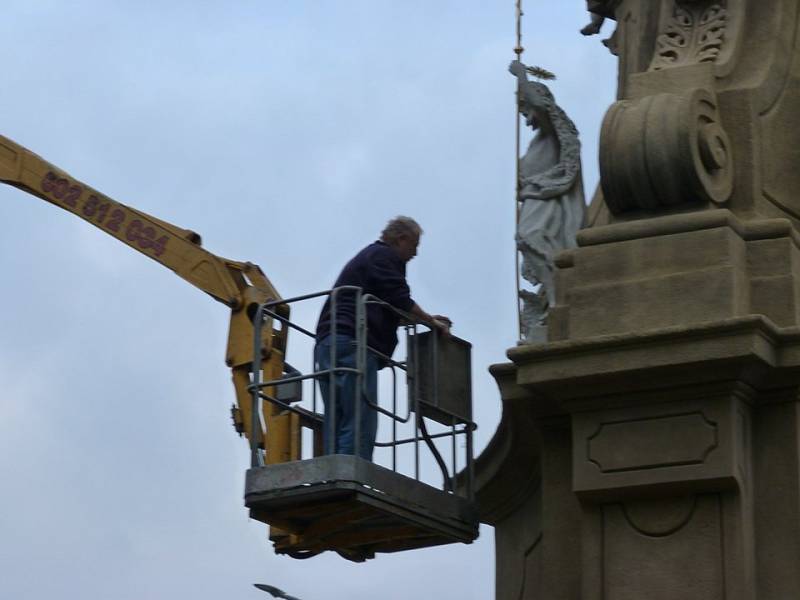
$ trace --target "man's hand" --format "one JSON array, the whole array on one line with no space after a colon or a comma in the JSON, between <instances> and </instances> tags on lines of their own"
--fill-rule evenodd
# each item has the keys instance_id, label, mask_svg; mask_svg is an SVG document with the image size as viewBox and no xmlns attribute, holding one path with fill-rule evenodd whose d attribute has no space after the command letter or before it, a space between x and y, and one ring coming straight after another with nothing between
<instances>
[{"instance_id":1,"label":"man's hand","mask_svg":"<svg viewBox=\"0 0 800 600\"><path fill-rule=\"evenodd\" d=\"M450 335L450 327L452 326L452 322L448 317L441 315L431 315L426 312L415 303L409 312L418 319L418 322L421 322L436 330L440 331L443 335L448 336Z\"/></svg>"},{"instance_id":2,"label":"man's hand","mask_svg":"<svg viewBox=\"0 0 800 600\"><path fill-rule=\"evenodd\" d=\"M432 315L432 326L439 331L444 335L448 337L450 336L450 329L452 326L452 321L448 317L441 315Z\"/></svg>"}]
</instances>

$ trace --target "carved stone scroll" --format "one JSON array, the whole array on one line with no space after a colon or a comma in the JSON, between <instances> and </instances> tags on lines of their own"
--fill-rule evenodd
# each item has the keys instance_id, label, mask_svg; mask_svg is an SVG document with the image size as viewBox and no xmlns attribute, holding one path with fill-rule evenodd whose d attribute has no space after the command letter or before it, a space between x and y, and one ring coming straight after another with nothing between
<instances>
[{"instance_id":1,"label":"carved stone scroll","mask_svg":"<svg viewBox=\"0 0 800 600\"><path fill-rule=\"evenodd\" d=\"M708 201L722 205L729 199L733 186L733 166L730 141L720 122L716 99L709 90L695 89L681 95L666 93L615 103L606 115L601 132L600 165L603 192L609 209L615 214L641 209L651 210L689 203Z\"/></svg>"}]
</instances>

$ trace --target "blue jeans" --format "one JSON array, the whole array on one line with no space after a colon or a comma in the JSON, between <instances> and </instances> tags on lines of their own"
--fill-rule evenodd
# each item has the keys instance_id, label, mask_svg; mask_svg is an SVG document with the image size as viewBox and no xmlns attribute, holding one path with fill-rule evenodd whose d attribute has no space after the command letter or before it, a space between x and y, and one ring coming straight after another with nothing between
<instances>
[{"instance_id":1,"label":"blue jeans","mask_svg":"<svg viewBox=\"0 0 800 600\"><path fill-rule=\"evenodd\" d=\"M353 372L339 372L334 375L335 395L335 407L330 406L330 375L319 376L319 384L325 406L323 434L325 453L344 454L357 455L368 460L372 459L377 430L378 413L367 404L367 399L377 405L377 383L378 357L367 350L366 365L363 381L362 393L356 394L357 374ZM335 335L336 367L356 368L356 348L354 339L347 335ZM316 344L315 351L316 370L328 370L331 366L330 353L333 342L332 336L328 336ZM356 420L356 396L359 402L360 440L357 454L355 450ZM330 440L331 427L335 428L334 443Z\"/></svg>"}]
</instances>

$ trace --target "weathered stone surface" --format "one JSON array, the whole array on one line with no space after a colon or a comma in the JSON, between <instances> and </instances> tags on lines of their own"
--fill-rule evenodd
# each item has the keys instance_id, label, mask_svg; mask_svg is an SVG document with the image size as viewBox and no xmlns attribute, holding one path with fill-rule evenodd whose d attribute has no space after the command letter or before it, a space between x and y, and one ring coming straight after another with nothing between
<instances>
[{"instance_id":1,"label":"weathered stone surface","mask_svg":"<svg viewBox=\"0 0 800 600\"><path fill-rule=\"evenodd\" d=\"M710 420L702 411L674 414L675 407L671 407L666 415L659 412L652 416L633 417L628 410L615 421L612 415L585 424L586 428L596 426L596 430L581 440L580 432L576 432L576 453L585 445L585 460L595 465L598 471L605 474L661 469L687 465L704 465L709 454L718 448L718 424Z\"/></svg>"},{"instance_id":2,"label":"weathered stone surface","mask_svg":"<svg viewBox=\"0 0 800 600\"><path fill-rule=\"evenodd\" d=\"M782 326L800 325L797 285L800 280L800 237L787 219L740 220L725 208L616 224L584 230L578 237L581 249L559 257L557 274L558 308L551 317L551 340L582 338L705 322L754 314L763 314Z\"/></svg>"},{"instance_id":3,"label":"weathered stone surface","mask_svg":"<svg viewBox=\"0 0 800 600\"><path fill-rule=\"evenodd\" d=\"M590 227L577 234L578 247L556 256L556 302L550 307L548 342L509 349L509 363L492 367L503 398L503 418L497 434L476 465L482 518L497 527L497 599L666 600L787 600L800 598L800 335L800 145L793 140L800 125L800 6L797 0L622 0L613 3L617 25L613 43L620 60L619 99L606 116L601 143L601 185L590 208Z\"/></svg>"},{"instance_id":4,"label":"weathered stone surface","mask_svg":"<svg viewBox=\"0 0 800 600\"><path fill-rule=\"evenodd\" d=\"M667 527L648 530L648 518L633 519L634 507L626 504L610 504L602 506L602 521L606 535L602 543L604 567L603 597L618 600L675 600L723 600L727 599L723 557L725 552L723 535L722 500L716 493L694 497L652 502L651 510L655 519L663 519L665 513L675 509L677 519Z\"/></svg>"},{"instance_id":5,"label":"weathered stone surface","mask_svg":"<svg viewBox=\"0 0 800 600\"><path fill-rule=\"evenodd\" d=\"M643 209L650 210L700 202L724 205L731 196L734 177L734 165L730 140L721 123L718 100L713 92L706 88L691 89L677 93L659 93L616 103L609 111L603 123L600 165L605 202L612 213L617 214Z\"/></svg>"}]
</instances>

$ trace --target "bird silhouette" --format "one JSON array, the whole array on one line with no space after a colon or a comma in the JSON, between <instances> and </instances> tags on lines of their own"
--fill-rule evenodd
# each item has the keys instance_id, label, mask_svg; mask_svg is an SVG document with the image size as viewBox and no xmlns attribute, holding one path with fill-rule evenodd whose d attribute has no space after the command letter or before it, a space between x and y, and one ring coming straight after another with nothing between
<instances>
[{"instance_id":1,"label":"bird silhouette","mask_svg":"<svg viewBox=\"0 0 800 600\"><path fill-rule=\"evenodd\" d=\"M272 596L286 600L300 600L299 598L286 594L285 592L273 586L264 584L253 584L258 589L270 593Z\"/></svg>"}]
</instances>

